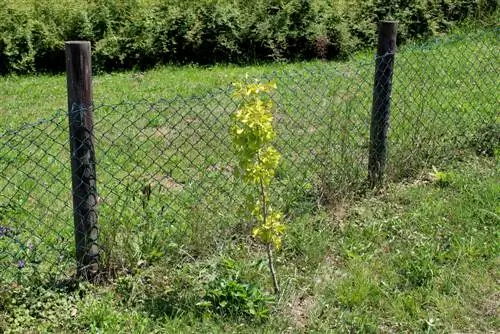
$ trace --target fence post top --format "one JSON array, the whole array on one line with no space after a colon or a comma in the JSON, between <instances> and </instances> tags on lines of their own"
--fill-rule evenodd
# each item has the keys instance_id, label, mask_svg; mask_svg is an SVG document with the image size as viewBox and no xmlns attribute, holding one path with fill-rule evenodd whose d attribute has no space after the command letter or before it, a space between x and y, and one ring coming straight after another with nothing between
<instances>
[{"instance_id":1,"label":"fence post top","mask_svg":"<svg viewBox=\"0 0 500 334\"><path fill-rule=\"evenodd\" d=\"M65 44L68 45L90 45L90 41L65 41Z\"/></svg>"},{"instance_id":2,"label":"fence post top","mask_svg":"<svg viewBox=\"0 0 500 334\"><path fill-rule=\"evenodd\" d=\"M381 20L380 22L379 20L379 25L382 26L398 26L399 22L400 21L388 20Z\"/></svg>"}]
</instances>

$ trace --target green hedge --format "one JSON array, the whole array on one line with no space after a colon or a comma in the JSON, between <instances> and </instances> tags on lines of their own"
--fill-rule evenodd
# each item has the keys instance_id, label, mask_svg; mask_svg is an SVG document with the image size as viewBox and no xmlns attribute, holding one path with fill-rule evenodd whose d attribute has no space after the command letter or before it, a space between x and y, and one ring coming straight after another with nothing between
<instances>
[{"instance_id":1,"label":"green hedge","mask_svg":"<svg viewBox=\"0 0 500 334\"><path fill-rule=\"evenodd\" d=\"M93 43L95 67L99 70L110 70L135 67L144 68L161 63L191 63L208 64L218 62L230 62L241 63L270 60L310 59L316 57L331 58L342 58L359 49L373 44L375 37L375 22L389 18L401 21L400 40L431 35L448 30L454 23L467 19L481 19L497 12L498 0L181 0L43 0L0 0L0 73L28 73L38 71L62 71L64 66L64 40L89 40Z\"/></svg>"}]
</instances>

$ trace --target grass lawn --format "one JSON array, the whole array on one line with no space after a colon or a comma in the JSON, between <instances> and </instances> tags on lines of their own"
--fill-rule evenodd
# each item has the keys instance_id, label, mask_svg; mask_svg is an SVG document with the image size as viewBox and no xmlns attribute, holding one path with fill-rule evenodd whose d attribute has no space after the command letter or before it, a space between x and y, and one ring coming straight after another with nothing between
<instances>
[{"instance_id":1,"label":"grass lawn","mask_svg":"<svg viewBox=\"0 0 500 334\"><path fill-rule=\"evenodd\" d=\"M94 113L99 198L99 218L103 265L112 279L96 287L68 280L75 272L65 88L64 76L2 77L0 86L0 226L10 231L0 233L0 332L185 332L312 332L493 331L498 329L498 249L499 197L498 30L488 29L466 32L401 47L397 54L393 89L387 188L379 195L365 190L374 56L365 53L343 63L320 62L246 67L180 68L164 67L143 73L131 72L96 75L94 81L95 108ZM245 76L277 81L278 89L269 96L275 106L276 146L283 156L272 190L274 205L285 213L287 229L283 250L276 257L283 294L273 299L263 249L250 238L252 223L241 213L244 200L252 190L234 178L235 161L228 132L230 117L237 107L229 84ZM143 187L150 187L151 193L145 197Z\"/></svg>"}]
</instances>

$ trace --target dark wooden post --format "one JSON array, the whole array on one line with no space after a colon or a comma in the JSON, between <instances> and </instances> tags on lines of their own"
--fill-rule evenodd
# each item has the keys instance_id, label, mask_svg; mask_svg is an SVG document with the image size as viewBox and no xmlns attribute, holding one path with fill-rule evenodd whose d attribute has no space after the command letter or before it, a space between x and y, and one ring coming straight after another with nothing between
<instances>
[{"instance_id":1,"label":"dark wooden post","mask_svg":"<svg viewBox=\"0 0 500 334\"><path fill-rule=\"evenodd\" d=\"M76 247L77 273L79 277L89 280L97 279L99 260L97 214L97 197L96 184L95 153L93 143L92 90L91 77L91 51L90 42L80 41L65 42L66 60L68 104L72 179L74 223Z\"/></svg>"},{"instance_id":2,"label":"dark wooden post","mask_svg":"<svg viewBox=\"0 0 500 334\"><path fill-rule=\"evenodd\" d=\"M370 144L368 168L369 168L369 181L372 188L382 185L384 178L387 155L387 136L389 125L390 108L394 62L396 50L397 30L397 22L391 21L383 21L379 23L378 38L378 44L376 62L376 67L374 83L372 113L370 135Z\"/></svg>"}]
</instances>

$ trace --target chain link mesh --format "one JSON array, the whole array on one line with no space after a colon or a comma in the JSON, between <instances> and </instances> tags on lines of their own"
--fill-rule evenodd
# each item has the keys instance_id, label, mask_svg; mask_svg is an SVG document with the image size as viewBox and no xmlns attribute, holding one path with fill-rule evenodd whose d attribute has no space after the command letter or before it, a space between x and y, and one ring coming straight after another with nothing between
<instances>
[{"instance_id":1,"label":"chain link mesh","mask_svg":"<svg viewBox=\"0 0 500 334\"><path fill-rule=\"evenodd\" d=\"M230 117L239 104L232 96L233 87L224 87L205 95L96 105L94 109L94 138L96 158L101 265L106 270L129 271L139 263L152 262L169 254L188 254L193 258L222 250L226 241L247 237L252 226L242 215L245 199L251 190L234 177L235 160L229 135ZM366 189L373 85L374 61L365 56L364 61L340 63L322 63L298 65L263 75L261 81L276 80L278 88L270 97L275 105L276 146L283 158L273 184L273 200L286 215L288 222L304 213L343 197L361 193ZM424 168L442 165L470 151L485 154L495 154L487 143L499 144L498 85L498 28L436 39L427 43L403 46L396 55L392 93L387 179L395 181L414 176ZM71 278L76 272L68 126L67 113L60 112L52 118L0 134L0 280L9 282L36 277Z\"/></svg>"}]
</instances>

